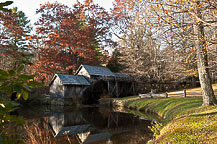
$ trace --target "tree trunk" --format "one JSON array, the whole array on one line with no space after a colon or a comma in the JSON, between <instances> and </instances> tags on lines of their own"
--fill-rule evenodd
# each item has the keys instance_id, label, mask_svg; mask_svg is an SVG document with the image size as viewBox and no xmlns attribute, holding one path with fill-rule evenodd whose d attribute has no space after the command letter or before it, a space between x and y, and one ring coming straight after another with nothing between
<instances>
[{"instance_id":1,"label":"tree trunk","mask_svg":"<svg viewBox=\"0 0 217 144\"><path fill-rule=\"evenodd\" d=\"M207 53L206 42L204 38L204 27L202 22L198 22L194 27L195 27L195 31L196 37L195 45L197 54L197 63L199 76L201 88L202 89L203 101L203 105L205 106L217 104L216 98L215 98L211 83L211 79L210 78L208 64ZM198 0L197 5L197 9L196 13L197 17L201 18L202 20L202 15L200 9L200 3Z\"/></svg>"}]
</instances>

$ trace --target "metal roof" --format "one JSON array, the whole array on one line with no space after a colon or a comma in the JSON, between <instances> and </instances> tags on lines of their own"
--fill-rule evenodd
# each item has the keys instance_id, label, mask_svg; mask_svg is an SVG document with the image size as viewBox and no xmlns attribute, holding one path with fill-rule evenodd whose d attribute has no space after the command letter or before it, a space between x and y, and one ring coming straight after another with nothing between
<instances>
[{"instance_id":1,"label":"metal roof","mask_svg":"<svg viewBox=\"0 0 217 144\"><path fill-rule=\"evenodd\" d=\"M114 73L116 77L125 78L131 78L125 74L119 73Z\"/></svg>"},{"instance_id":2,"label":"metal roof","mask_svg":"<svg viewBox=\"0 0 217 144\"><path fill-rule=\"evenodd\" d=\"M114 78L115 74L114 73L110 71L111 70L106 67L100 66L94 66L86 65L82 65L81 64L80 69L82 66L88 71L89 75L102 76L113 76Z\"/></svg>"},{"instance_id":3,"label":"metal roof","mask_svg":"<svg viewBox=\"0 0 217 144\"><path fill-rule=\"evenodd\" d=\"M59 74L55 74L56 77L57 75L60 79L63 85L90 85L89 81L83 76L79 75L71 75Z\"/></svg>"}]
</instances>

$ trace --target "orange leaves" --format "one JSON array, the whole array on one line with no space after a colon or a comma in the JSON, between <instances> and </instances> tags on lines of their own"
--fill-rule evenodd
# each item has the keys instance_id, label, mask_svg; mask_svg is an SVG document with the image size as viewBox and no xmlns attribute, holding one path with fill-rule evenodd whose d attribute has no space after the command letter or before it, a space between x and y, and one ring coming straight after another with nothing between
<instances>
[{"instance_id":1,"label":"orange leaves","mask_svg":"<svg viewBox=\"0 0 217 144\"><path fill-rule=\"evenodd\" d=\"M82 35L81 37L85 39L87 38L87 35Z\"/></svg>"},{"instance_id":2,"label":"orange leaves","mask_svg":"<svg viewBox=\"0 0 217 144\"><path fill-rule=\"evenodd\" d=\"M166 10L163 11L167 14L168 14L168 11Z\"/></svg>"},{"instance_id":3,"label":"orange leaves","mask_svg":"<svg viewBox=\"0 0 217 144\"><path fill-rule=\"evenodd\" d=\"M58 3L52 4L45 4L45 9L39 9L38 11L41 15L40 19L37 23L36 34L37 32L36 38L40 43L38 49L41 52L38 54L40 58L35 65L34 69L38 72L43 74L48 75L53 72L67 73L67 70L71 69L75 70L79 64L84 63L95 64L99 64L98 56L101 54L96 49L100 47L100 43L106 43L107 41L112 42L111 41L106 33L108 32L108 26L109 16L107 12L102 8L93 4L91 0L86 0L85 4L77 3L71 9L66 6ZM88 14L91 13L91 15Z\"/></svg>"},{"instance_id":4,"label":"orange leaves","mask_svg":"<svg viewBox=\"0 0 217 144\"><path fill-rule=\"evenodd\" d=\"M1 56L8 56L14 58L12 59L21 58L23 57L21 52L18 52L17 49L19 45L20 44L14 45L16 44L16 40L20 40L25 41L26 37L25 36L25 32L23 28L18 24L17 15L14 13L4 12L0 11L0 52L4 54L4 55Z\"/></svg>"},{"instance_id":5,"label":"orange leaves","mask_svg":"<svg viewBox=\"0 0 217 144\"><path fill-rule=\"evenodd\" d=\"M186 61L186 63L189 63L189 58L187 58Z\"/></svg>"},{"instance_id":6,"label":"orange leaves","mask_svg":"<svg viewBox=\"0 0 217 144\"><path fill-rule=\"evenodd\" d=\"M85 0L85 1L84 5L87 6L88 6L94 1L90 0Z\"/></svg>"},{"instance_id":7,"label":"orange leaves","mask_svg":"<svg viewBox=\"0 0 217 144\"><path fill-rule=\"evenodd\" d=\"M43 5L39 6L43 9L45 8L45 5Z\"/></svg>"}]
</instances>

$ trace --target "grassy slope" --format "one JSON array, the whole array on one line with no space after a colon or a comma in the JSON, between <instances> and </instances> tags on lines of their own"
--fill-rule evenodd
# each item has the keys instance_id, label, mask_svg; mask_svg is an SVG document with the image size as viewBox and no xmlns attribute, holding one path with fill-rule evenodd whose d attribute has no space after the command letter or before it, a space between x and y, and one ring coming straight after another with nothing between
<instances>
[{"instance_id":1,"label":"grassy slope","mask_svg":"<svg viewBox=\"0 0 217 144\"><path fill-rule=\"evenodd\" d=\"M127 103L127 107L143 111L144 110L153 112L157 114L163 118L163 122L166 126L161 130L161 134L156 138L155 142L160 143L190 143L188 144L195 143L217 143L217 106L201 107L202 103L202 98L199 96L195 97L181 98L173 98L151 99L133 99L129 98ZM197 88L188 90L189 91L201 91ZM213 86L215 92L217 92L217 84Z\"/></svg>"},{"instance_id":2,"label":"grassy slope","mask_svg":"<svg viewBox=\"0 0 217 144\"><path fill-rule=\"evenodd\" d=\"M203 108L199 108L193 111L195 111L196 112L190 114L190 115L176 119L168 123L161 131L161 133L157 138L155 142L160 143L187 143L185 144L199 143L216 144L217 142L217 106L211 106L213 107Z\"/></svg>"},{"instance_id":3,"label":"grassy slope","mask_svg":"<svg viewBox=\"0 0 217 144\"><path fill-rule=\"evenodd\" d=\"M166 123L171 120L176 116L181 115L186 111L184 110L191 110L200 107L202 104L202 98L200 97L190 97L188 98L171 98L153 99L140 99L128 101L127 106L129 108L138 109L136 110L148 111L153 112L157 114L164 119L165 124Z\"/></svg>"},{"instance_id":4,"label":"grassy slope","mask_svg":"<svg viewBox=\"0 0 217 144\"><path fill-rule=\"evenodd\" d=\"M133 108L139 110L143 110L150 111L156 113L163 118L163 122L166 126L161 130L161 134L157 137L156 142L159 143L190 143L188 144L197 143L217 143L217 106L201 107L202 103L202 97L191 97L189 98L181 98L147 99L140 99L128 101L127 106L129 108Z\"/></svg>"}]
</instances>

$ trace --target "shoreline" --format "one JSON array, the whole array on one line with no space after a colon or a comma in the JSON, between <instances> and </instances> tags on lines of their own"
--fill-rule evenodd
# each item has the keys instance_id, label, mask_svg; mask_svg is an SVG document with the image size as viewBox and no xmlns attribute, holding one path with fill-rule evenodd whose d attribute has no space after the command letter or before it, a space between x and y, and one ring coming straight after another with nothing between
<instances>
[{"instance_id":1,"label":"shoreline","mask_svg":"<svg viewBox=\"0 0 217 144\"><path fill-rule=\"evenodd\" d=\"M159 99L145 98L139 98L138 96L134 96L134 97L102 99L100 100L100 104L114 107L116 109L124 109L135 110L139 112L145 112L153 114L157 114L158 116L162 118L163 128L159 128L160 134L148 142L149 144L156 143L213 143L217 143L217 106L202 107L202 97L196 96L197 97L177 98L163 98Z\"/></svg>"}]
</instances>

